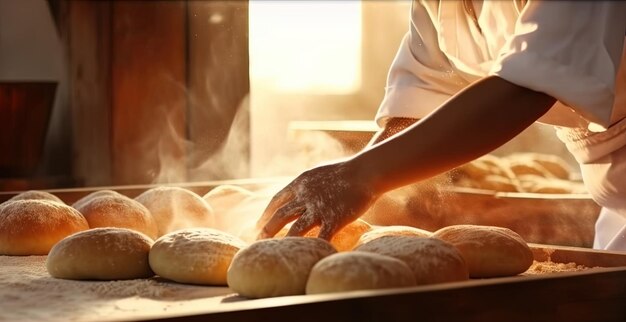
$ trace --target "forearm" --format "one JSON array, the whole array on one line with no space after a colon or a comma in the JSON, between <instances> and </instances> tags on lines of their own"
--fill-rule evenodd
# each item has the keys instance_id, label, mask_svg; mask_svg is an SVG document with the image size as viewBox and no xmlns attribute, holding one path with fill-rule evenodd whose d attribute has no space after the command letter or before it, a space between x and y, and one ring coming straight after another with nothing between
<instances>
[{"instance_id":1,"label":"forearm","mask_svg":"<svg viewBox=\"0 0 626 322\"><path fill-rule=\"evenodd\" d=\"M414 123L419 119L413 118L397 117L393 117L386 123L382 130L378 131L371 139L367 146L370 147L381 142L398 133L402 131Z\"/></svg>"},{"instance_id":2,"label":"forearm","mask_svg":"<svg viewBox=\"0 0 626 322\"><path fill-rule=\"evenodd\" d=\"M474 84L454 97L434 112L386 142L362 151L349 161L378 194L439 174L470 161L493 150L513 138L549 110L556 100L545 94L518 86L498 77L489 77Z\"/></svg>"}]
</instances>

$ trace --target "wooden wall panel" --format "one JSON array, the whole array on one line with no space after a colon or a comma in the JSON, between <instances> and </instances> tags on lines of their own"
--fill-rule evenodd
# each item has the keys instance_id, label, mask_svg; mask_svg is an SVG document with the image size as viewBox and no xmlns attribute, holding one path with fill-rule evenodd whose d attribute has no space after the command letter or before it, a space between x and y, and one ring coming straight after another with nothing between
<instances>
[{"instance_id":1,"label":"wooden wall panel","mask_svg":"<svg viewBox=\"0 0 626 322\"><path fill-rule=\"evenodd\" d=\"M182 1L113 1L112 39L112 118L113 184L147 183L164 180L163 175L170 181L186 181L185 137L186 105L186 3Z\"/></svg>"},{"instance_id":2,"label":"wooden wall panel","mask_svg":"<svg viewBox=\"0 0 626 322\"><path fill-rule=\"evenodd\" d=\"M234 123L238 126L237 161L245 166L236 172L238 178L247 176L249 160L249 114L247 100L249 89L248 46L248 1L82 1L60 0L54 6L68 56L74 143L75 176L81 178L85 186L140 184L224 179L235 177L231 160L223 155L224 143ZM198 169L207 159L211 165L210 170Z\"/></svg>"},{"instance_id":3,"label":"wooden wall panel","mask_svg":"<svg viewBox=\"0 0 626 322\"><path fill-rule=\"evenodd\" d=\"M111 3L107 1L72 1L62 3L63 13L61 27L61 33L64 40L68 60L69 92L69 96L72 122L73 144L73 175L77 181L87 186L104 185L111 184L111 148L110 144L111 126L111 113L110 109L111 83L110 63L111 43Z\"/></svg>"}]
</instances>

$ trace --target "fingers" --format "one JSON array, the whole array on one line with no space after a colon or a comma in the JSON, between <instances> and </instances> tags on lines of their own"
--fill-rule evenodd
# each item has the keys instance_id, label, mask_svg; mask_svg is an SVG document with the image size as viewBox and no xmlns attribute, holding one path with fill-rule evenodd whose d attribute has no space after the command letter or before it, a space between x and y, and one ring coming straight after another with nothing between
<instances>
[{"instance_id":1,"label":"fingers","mask_svg":"<svg viewBox=\"0 0 626 322\"><path fill-rule=\"evenodd\" d=\"M263 227L257 239L261 239L273 237L276 233L288 223L292 221L303 214L306 209L305 207L294 203L295 204L288 204L279 209L273 214L269 220Z\"/></svg>"},{"instance_id":2,"label":"fingers","mask_svg":"<svg viewBox=\"0 0 626 322\"><path fill-rule=\"evenodd\" d=\"M287 236L302 236L311 229L319 223L308 213L303 215L297 220L293 224L287 234Z\"/></svg>"},{"instance_id":3,"label":"fingers","mask_svg":"<svg viewBox=\"0 0 626 322\"><path fill-rule=\"evenodd\" d=\"M318 234L318 238L324 239L328 241L331 239L337 230L337 228L332 225L328 223L322 223L321 227L320 228L320 233Z\"/></svg>"},{"instance_id":4,"label":"fingers","mask_svg":"<svg viewBox=\"0 0 626 322\"><path fill-rule=\"evenodd\" d=\"M277 210L284 206L286 203L294 198L294 195L289 188L284 188L275 195L269 203L264 211L262 215L257 222L257 228L263 228L270 220Z\"/></svg>"}]
</instances>

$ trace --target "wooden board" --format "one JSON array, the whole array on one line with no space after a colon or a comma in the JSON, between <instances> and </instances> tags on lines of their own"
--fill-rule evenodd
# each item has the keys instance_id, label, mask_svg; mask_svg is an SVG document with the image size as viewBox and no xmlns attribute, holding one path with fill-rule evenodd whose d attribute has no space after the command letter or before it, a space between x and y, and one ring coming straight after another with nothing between
<instances>
[{"instance_id":1,"label":"wooden board","mask_svg":"<svg viewBox=\"0 0 626 322\"><path fill-rule=\"evenodd\" d=\"M353 321L625 321L626 314L626 253L597 251L579 248L532 245L536 259L545 259L548 253L555 262L579 259L593 266L603 265L608 267L574 272L486 279L426 286L372 291L360 291L329 294L291 296L261 299L246 299L238 296L226 287L195 286L168 282L157 278L126 281L71 281L52 279L43 268L44 256L22 257L0 256L0 264L4 266L0 273L0 320L39 320L43 319L97 321L109 320L124 321L145 321L152 320L177 321ZM33 308L16 300L27 302L42 299L40 304Z\"/></svg>"}]
</instances>

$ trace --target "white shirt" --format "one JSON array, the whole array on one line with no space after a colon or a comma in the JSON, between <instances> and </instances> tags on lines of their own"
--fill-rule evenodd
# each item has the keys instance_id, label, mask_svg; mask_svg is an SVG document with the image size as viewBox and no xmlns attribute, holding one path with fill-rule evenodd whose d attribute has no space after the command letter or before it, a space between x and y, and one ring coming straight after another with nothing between
<instances>
[{"instance_id":1,"label":"white shirt","mask_svg":"<svg viewBox=\"0 0 626 322\"><path fill-rule=\"evenodd\" d=\"M616 78L622 78L621 85L626 84L626 62L623 47L626 30L626 1L529 1L524 5L517 0L487 1L474 0L478 25L465 11L462 1L413 1L410 30L404 38L389 72L385 97L375 118L381 126L390 117L422 118L468 85L488 75L496 75L518 85L548 94L556 98L559 102L538 121L565 127L595 127L602 131L626 116L626 90L623 85L616 89Z\"/></svg>"}]
</instances>

